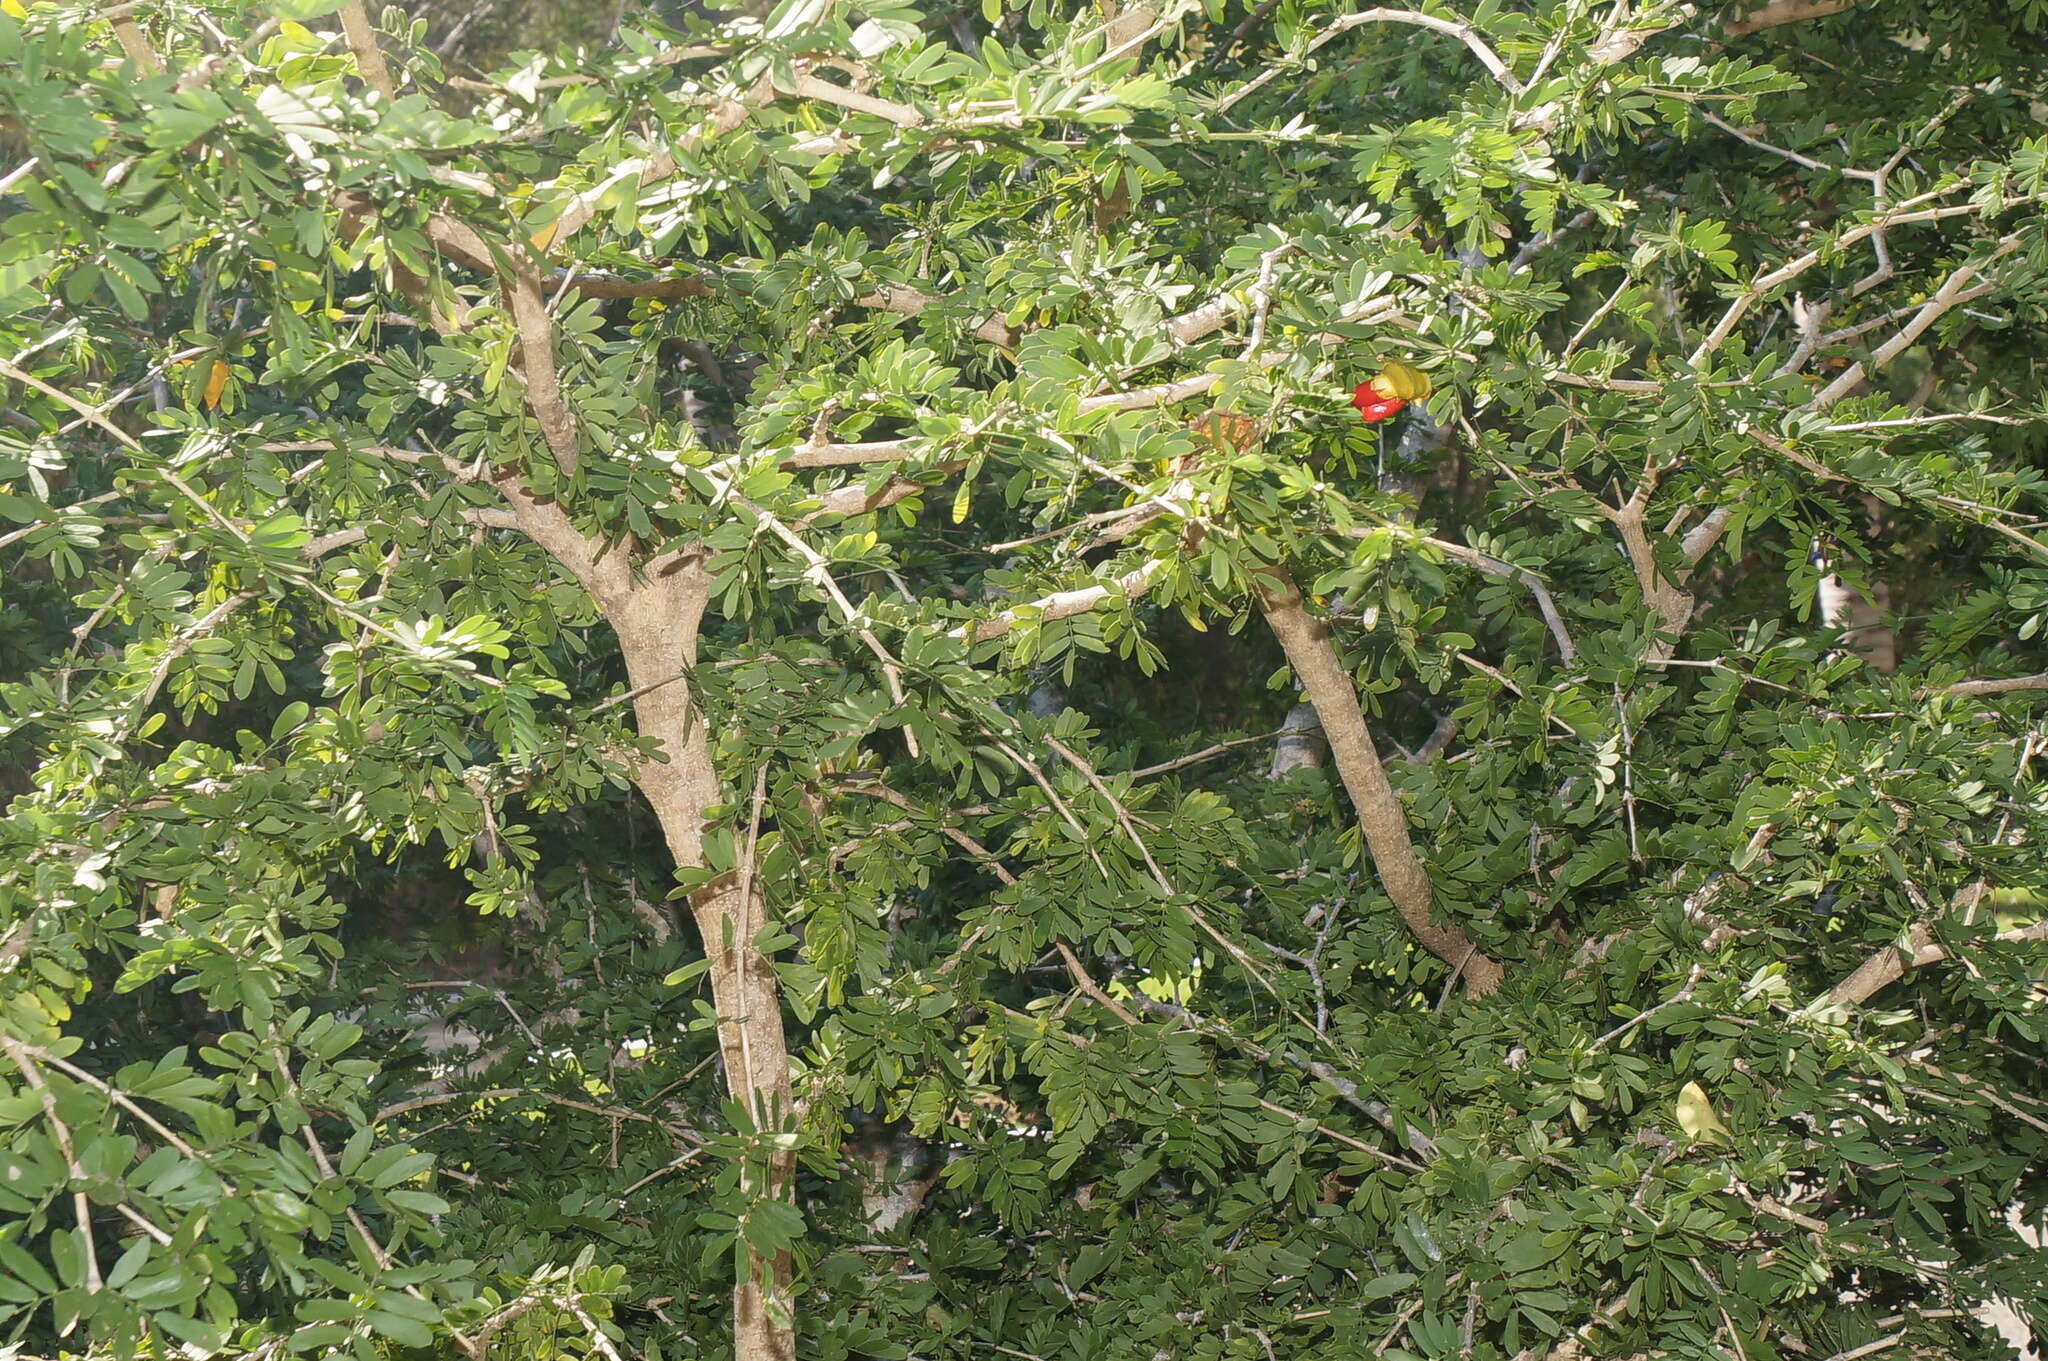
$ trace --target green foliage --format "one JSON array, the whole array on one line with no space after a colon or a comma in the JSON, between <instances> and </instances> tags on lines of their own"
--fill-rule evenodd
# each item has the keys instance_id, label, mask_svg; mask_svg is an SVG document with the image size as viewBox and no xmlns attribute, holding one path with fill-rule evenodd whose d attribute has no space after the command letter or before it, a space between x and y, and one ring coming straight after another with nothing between
<instances>
[{"instance_id":1,"label":"green foliage","mask_svg":"<svg viewBox=\"0 0 2048 1361\"><path fill-rule=\"evenodd\" d=\"M2011 1355L1978 1311L2003 1298L2048 1337L2048 1267L2015 1226L2042 1227L2048 1112L2042 1007L2048 580L2039 350L2048 316L2040 7L1893 1L1758 31L1670 3L1435 6L990 4L957 13L817 0L625 25L607 46L517 53L485 79L451 75L396 10L379 17L394 93L379 93L328 3L110 11L0 4L0 405L0 1329L28 1355L727 1356L731 1287L785 1256L799 1354L824 1358L1805 1358ZM1338 769L1266 770L1295 679L1258 616L1264 592L1297 582L1351 674L1445 920L1472 950L1440 959L1404 925ZM714 987L729 949L771 973L792 1055L794 1107L756 1114L725 1088ZM629 676L602 562L708 578L657 683ZM669 762L635 705L679 685L719 789L684 839L632 787ZM682 909L734 877L758 883L767 915L750 941L701 940ZM1395 358L1429 373L1435 394L1384 426L1359 425L1349 391ZM1820 594L1888 590L1895 670L1854 651ZM1728 1137L1693 1139L1676 1112L1696 1083ZM1459 986L1479 959L1506 971L1490 994Z\"/></svg>"}]
</instances>

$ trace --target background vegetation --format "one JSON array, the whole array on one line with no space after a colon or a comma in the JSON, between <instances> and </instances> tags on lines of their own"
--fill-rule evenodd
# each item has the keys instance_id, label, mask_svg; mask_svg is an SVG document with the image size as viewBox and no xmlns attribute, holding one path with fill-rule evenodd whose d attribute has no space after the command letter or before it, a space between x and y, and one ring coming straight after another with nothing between
<instances>
[{"instance_id":1,"label":"background vegetation","mask_svg":"<svg viewBox=\"0 0 2048 1361\"><path fill-rule=\"evenodd\" d=\"M2001 1358L2048 1329L2044 1196L2044 496L2048 42L2039 1L1347 5L1314 0L968 5L786 0L769 11L376 13L337 3L0 4L0 936L0 1324L25 1356L1214 1359ZM1369 425L1352 392L1401 364L1433 390Z\"/></svg>"}]
</instances>

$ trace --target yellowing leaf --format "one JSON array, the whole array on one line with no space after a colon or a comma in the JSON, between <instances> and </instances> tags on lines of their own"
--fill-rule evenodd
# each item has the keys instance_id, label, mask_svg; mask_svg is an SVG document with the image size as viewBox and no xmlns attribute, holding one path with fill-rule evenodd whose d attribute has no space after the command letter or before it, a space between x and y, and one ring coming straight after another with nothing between
<instances>
[{"instance_id":1,"label":"yellowing leaf","mask_svg":"<svg viewBox=\"0 0 2048 1361\"><path fill-rule=\"evenodd\" d=\"M1151 1000L1185 1006L1190 1002L1203 977L1204 969L1198 960L1187 976L1148 974L1137 980L1137 989Z\"/></svg>"},{"instance_id":2,"label":"yellowing leaf","mask_svg":"<svg viewBox=\"0 0 2048 1361\"><path fill-rule=\"evenodd\" d=\"M12 17L19 18L27 18L27 12L24 6L17 0L0 0L0 11Z\"/></svg>"},{"instance_id":3,"label":"yellowing leaf","mask_svg":"<svg viewBox=\"0 0 2048 1361\"><path fill-rule=\"evenodd\" d=\"M968 513L971 496L971 486L964 478L952 503L951 514L952 522L956 524L963 522Z\"/></svg>"},{"instance_id":4,"label":"yellowing leaf","mask_svg":"<svg viewBox=\"0 0 2048 1361\"><path fill-rule=\"evenodd\" d=\"M217 408L230 374L229 366L223 361L216 359L213 363L202 394L204 404L209 410Z\"/></svg>"},{"instance_id":5,"label":"yellowing leaf","mask_svg":"<svg viewBox=\"0 0 2048 1361\"><path fill-rule=\"evenodd\" d=\"M551 223L529 236L529 240L535 249L545 251L552 245L559 223Z\"/></svg>"},{"instance_id":6,"label":"yellowing leaf","mask_svg":"<svg viewBox=\"0 0 2048 1361\"><path fill-rule=\"evenodd\" d=\"M1694 1139L1701 1141L1718 1140L1724 1143L1733 1143L1729 1133L1716 1114L1706 1093L1696 1082L1688 1082L1680 1091L1676 1107L1677 1120L1682 1130Z\"/></svg>"}]
</instances>

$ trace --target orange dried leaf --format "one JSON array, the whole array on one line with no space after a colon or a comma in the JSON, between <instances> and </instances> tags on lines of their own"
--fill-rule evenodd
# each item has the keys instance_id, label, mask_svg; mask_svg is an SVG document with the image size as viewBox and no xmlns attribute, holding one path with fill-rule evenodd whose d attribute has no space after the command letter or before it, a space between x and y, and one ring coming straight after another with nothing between
<instances>
[{"instance_id":1,"label":"orange dried leaf","mask_svg":"<svg viewBox=\"0 0 2048 1361\"><path fill-rule=\"evenodd\" d=\"M1257 426L1255 421L1243 415L1218 409L1207 412L1189 422L1189 429L1199 437L1207 441L1217 453L1241 452L1256 440Z\"/></svg>"}]
</instances>

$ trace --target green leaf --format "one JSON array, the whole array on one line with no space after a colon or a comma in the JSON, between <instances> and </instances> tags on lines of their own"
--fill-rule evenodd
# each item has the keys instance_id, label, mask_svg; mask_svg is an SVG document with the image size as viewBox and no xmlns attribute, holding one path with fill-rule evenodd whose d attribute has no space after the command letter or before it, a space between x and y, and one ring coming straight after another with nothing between
<instances>
[{"instance_id":1,"label":"green leaf","mask_svg":"<svg viewBox=\"0 0 2048 1361\"><path fill-rule=\"evenodd\" d=\"M380 1309L370 1309L363 1314L364 1321L378 1334L407 1347L425 1348L433 1343L434 1331L423 1322Z\"/></svg>"},{"instance_id":2,"label":"green leaf","mask_svg":"<svg viewBox=\"0 0 2048 1361\"><path fill-rule=\"evenodd\" d=\"M1362 1302L1370 1302L1395 1296L1410 1288L1419 1278L1412 1273L1400 1272L1370 1274L1358 1286L1357 1298Z\"/></svg>"},{"instance_id":3,"label":"green leaf","mask_svg":"<svg viewBox=\"0 0 2048 1361\"><path fill-rule=\"evenodd\" d=\"M273 16L281 20L302 21L333 13L341 8L345 0L266 0L266 7Z\"/></svg>"}]
</instances>

